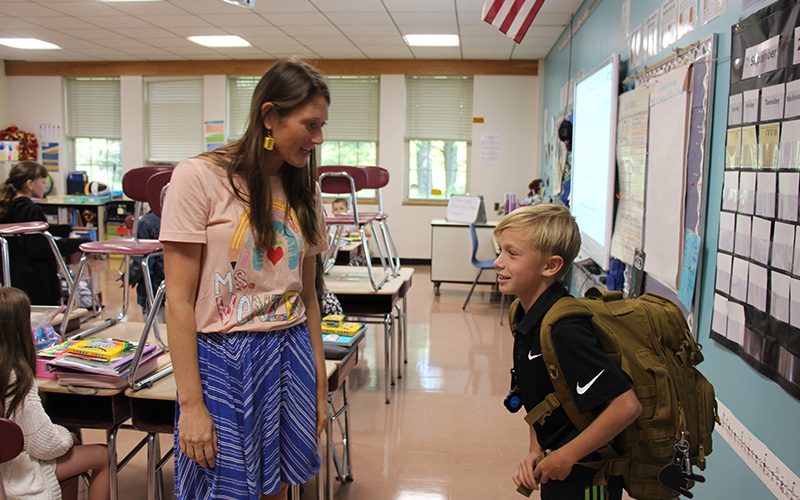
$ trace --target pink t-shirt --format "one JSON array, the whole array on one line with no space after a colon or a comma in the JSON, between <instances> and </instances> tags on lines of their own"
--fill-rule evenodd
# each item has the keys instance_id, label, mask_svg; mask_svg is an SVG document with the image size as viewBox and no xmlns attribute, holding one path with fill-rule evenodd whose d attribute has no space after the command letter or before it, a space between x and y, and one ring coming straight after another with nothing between
<instances>
[{"instance_id":1,"label":"pink t-shirt","mask_svg":"<svg viewBox=\"0 0 800 500\"><path fill-rule=\"evenodd\" d=\"M273 227L276 232L276 242L267 251L255 252L248 213L240 199L234 195L225 170L198 158L191 158L180 163L174 170L163 206L160 238L161 242L186 242L203 244L195 310L197 329L200 333L229 333L241 331L267 331L285 328L305 321L305 307L301 299L303 258L321 253L326 247L325 240L313 248L307 245L294 210L288 208L279 176L270 177L273 200ZM319 221L324 235L324 220L318 194ZM247 195L241 182L238 187Z\"/></svg>"}]
</instances>

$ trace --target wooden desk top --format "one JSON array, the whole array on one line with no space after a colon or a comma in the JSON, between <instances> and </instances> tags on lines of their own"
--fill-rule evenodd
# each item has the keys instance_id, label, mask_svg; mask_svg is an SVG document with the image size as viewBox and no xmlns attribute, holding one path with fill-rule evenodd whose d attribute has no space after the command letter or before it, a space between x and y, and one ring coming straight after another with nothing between
<instances>
[{"instance_id":1,"label":"wooden desk top","mask_svg":"<svg viewBox=\"0 0 800 500\"><path fill-rule=\"evenodd\" d=\"M401 267L399 276L389 279L380 290L374 291L369 280L368 271L366 267L341 266L333 266L328 274L324 276L326 286L328 290L337 295L396 295L404 284L410 280L414 272L413 268ZM382 269L375 268L376 280L381 276Z\"/></svg>"},{"instance_id":2,"label":"wooden desk top","mask_svg":"<svg viewBox=\"0 0 800 500\"><path fill-rule=\"evenodd\" d=\"M35 305L31 307L31 318L32 324L36 324L37 319L40 315L45 314L51 315L61 308L58 306L39 306ZM73 320L85 317L90 315L90 310L83 308L75 308L70 315L70 320ZM60 312L52 318L50 322L50 326L60 327L64 315Z\"/></svg>"},{"instance_id":3,"label":"wooden desk top","mask_svg":"<svg viewBox=\"0 0 800 500\"><path fill-rule=\"evenodd\" d=\"M139 341L145 323L133 322L121 322L97 333L92 337L103 338L111 338L130 341ZM37 383L41 391L46 392L66 394L76 394L80 395L84 392L76 392L72 390L68 386L60 385L56 379L47 379L37 378ZM125 391L125 388L115 389L98 389L86 387L84 395L99 396L114 396L120 394ZM158 367L157 370L171 363L169 353L164 353L157 360ZM160 325L160 329L162 336L166 336L166 325ZM152 331L148 341L154 342Z\"/></svg>"}]
</instances>

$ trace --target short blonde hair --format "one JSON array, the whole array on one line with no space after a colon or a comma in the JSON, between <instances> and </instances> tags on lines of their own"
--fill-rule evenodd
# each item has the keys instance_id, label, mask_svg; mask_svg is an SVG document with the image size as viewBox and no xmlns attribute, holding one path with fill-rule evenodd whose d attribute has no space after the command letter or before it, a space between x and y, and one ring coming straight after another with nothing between
<instances>
[{"instance_id":1,"label":"short blonde hair","mask_svg":"<svg viewBox=\"0 0 800 500\"><path fill-rule=\"evenodd\" d=\"M578 226L575 219L566 207L554 204L541 204L537 205L520 207L504 217L496 227L493 233L496 238L506 231L517 231L523 239L539 251L548 256L559 256L564 260L564 265L557 278L562 278L567 272L571 264L577 256L581 246L581 238Z\"/></svg>"}]
</instances>

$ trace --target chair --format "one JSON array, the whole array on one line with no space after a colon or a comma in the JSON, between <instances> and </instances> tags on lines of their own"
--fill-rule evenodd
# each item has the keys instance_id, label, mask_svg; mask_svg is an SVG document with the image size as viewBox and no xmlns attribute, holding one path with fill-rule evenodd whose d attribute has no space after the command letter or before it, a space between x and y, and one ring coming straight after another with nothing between
<instances>
[{"instance_id":1,"label":"chair","mask_svg":"<svg viewBox=\"0 0 800 500\"><path fill-rule=\"evenodd\" d=\"M388 279L391 273L391 267L387 260L387 251L382 240L376 236L373 223L379 219L379 214L375 212L364 214L359 210L357 200L357 191L364 189L369 184L367 172L362 167L344 166L323 166L318 168L318 179L323 193L334 194L349 194L352 201L353 213L339 216L325 217L326 224L335 227L335 231L329 243L329 248L325 258L325 272L327 273L333 265L338 249L338 244L342 228L347 225L354 225L358 227L360 239L365 256L369 279L374 290L379 290ZM379 281L376 280L365 230L368 225L371 229L377 245L385 276Z\"/></svg>"},{"instance_id":2,"label":"chair","mask_svg":"<svg viewBox=\"0 0 800 500\"><path fill-rule=\"evenodd\" d=\"M153 297L151 293L153 289L148 268L150 258L162 251L161 244L156 240L138 240L137 233L139 219L143 214L143 204L148 201L147 190L147 182L153 175L163 172L170 172L174 169L174 165L149 165L128 170L123 177L123 192L130 198L135 201L133 234L131 238L124 238L112 240L90 242L79 245L83 253L74 282L79 282L82 275L87 266L88 258L93 255L101 255L120 254L124 255L123 288L123 297L121 309L116 317L109 318L97 325L76 334L73 338L82 338L111 326L125 319L129 300L129 282L128 263L131 256L143 257L142 263L143 275L148 292L147 297L148 307L152 309ZM66 323L74 304L77 287L73 287L66 304L67 308L61 327L61 336L65 337ZM154 328L158 329L156 321Z\"/></svg>"},{"instance_id":3,"label":"chair","mask_svg":"<svg viewBox=\"0 0 800 500\"><path fill-rule=\"evenodd\" d=\"M0 464L7 462L14 459L23 451L24 445L24 436L22 430L14 421L0 417L0 440L3 444L0 447ZM3 484L2 476L0 474L0 500L6 500L6 493Z\"/></svg>"},{"instance_id":4,"label":"chair","mask_svg":"<svg viewBox=\"0 0 800 500\"><path fill-rule=\"evenodd\" d=\"M384 211L382 197L382 188L388 185L390 178L389 171L384 168L377 166L366 166L362 168L367 175L367 182L366 189L375 189L378 203L378 210L376 217L387 252L394 276L398 276L401 265L398 253L387 223L388 214ZM367 213L363 215L368 215L371 213Z\"/></svg>"},{"instance_id":5,"label":"chair","mask_svg":"<svg viewBox=\"0 0 800 500\"><path fill-rule=\"evenodd\" d=\"M40 234L45 237L54 255L59 269L64 276L67 283L68 289L71 292L73 288L73 278L67 266L65 261L58 248L53 237L49 232L49 223L42 221L33 221L16 223L0 224L0 259L2 259L3 285L7 287L11 286L10 269L10 259L7 238L17 237L34 234Z\"/></svg>"},{"instance_id":6,"label":"chair","mask_svg":"<svg viewBox=\"0 0 800 500\"><path fill-rule=\"evenodd\" d=\"M494 268L494 259L487 259L481 260L477 259L478 245L478 240L475 226L472 222L469 226L472 244L472 250L471 261L473 266L478 269L478 272L462 307L462 310L466 310L468 304L475 287L478 282L481 275L484 270Z\"/></svg>"}]
</instances>

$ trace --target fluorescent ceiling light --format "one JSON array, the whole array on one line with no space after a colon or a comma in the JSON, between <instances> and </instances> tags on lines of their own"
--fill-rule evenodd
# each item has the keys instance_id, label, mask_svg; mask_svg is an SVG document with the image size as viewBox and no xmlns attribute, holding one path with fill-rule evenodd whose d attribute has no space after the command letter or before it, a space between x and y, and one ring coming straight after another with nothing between
<instances>
[{"instance_id":1,"label":"fluorescent ceiling light","mask_svg":"<svg viewBox=\"0 0 800 500\"><path fill-rule=\"evenodd\" d=\"M208 47L250 47L251 45L249 42L237 36L189 36L188 39L194 43Z\"/></svg>"},{"instance_id":2,"label":"fluorescent ceiling light","mask_svg":"<svg viewBox=\"0 0 800 500\"><path fill-rule=\"evenodd\" d=\"M403 37L409 46L430 47L453 47L459 45L459 39L458 35L450 34L408 34Z\"/></svg>"},{"instance_id":3,"label":"fluorescent ceiling light","mask_svg":"<svg viewBox=\"0 0 800 500\"><path fill-rule=\"evenodd\" d=\"M61 49L61 47L51 43L34 38L0 38L0 45L4 45L9 47L21 49L43 50L56 49Z\"/></svg>"}]
</instances>

